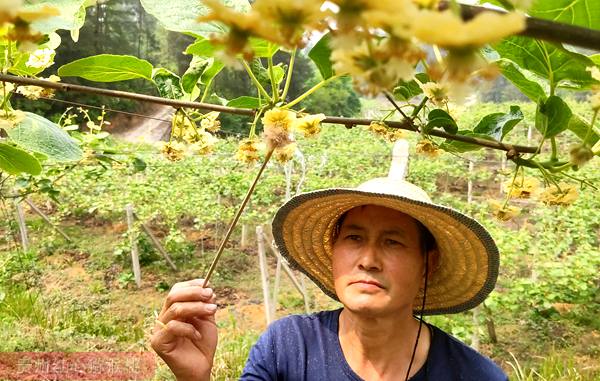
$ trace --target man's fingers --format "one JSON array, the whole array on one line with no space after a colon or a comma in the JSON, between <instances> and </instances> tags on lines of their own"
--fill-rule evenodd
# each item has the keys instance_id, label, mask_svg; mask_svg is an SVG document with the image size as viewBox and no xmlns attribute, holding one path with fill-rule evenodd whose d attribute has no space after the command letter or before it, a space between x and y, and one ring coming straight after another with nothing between
<instances>
[{"instance_id":1,"label":"man's fingers","mask_svg":"<svg viewBox=\"0 0 600 381\"><path fill-rule=\"evenodd\" d=\"M211 302L214 296L213 290L209 288L203 288L200 286L189 286L183 288L173 289L170 291L166 299L163 309L164 310L168 309L172 304L179 302L196 302L198 301Z\"/></svg>"},{"instance_id":2,"label":"man's fingers","mask_svg":"<svg viewBox=\"0 0 600 381\"><path fill-rule=\"evenodd\" d=\"M195 317L202 318L210 317L216 313L217 305L212 303L196 302L175 302L168 307L160 316L160 320L164 322L169 322L173 320L188 320Z\"/></svg>"},{"instance_id":3,"label":"man's fingers","mask_svg":"<svg viewBox=\"0 0 600 381\"><path fill-rule=\"evenodd\" d=\"M172 286L171 290L172 290L189 287L194 286L198 286L203 287L204 285L204 279L192 279L192 280L181 282L176 283ZM210 281L207 286L207 288L210 284Z\"/></svg>"},{"instance_id":4,"label":"man's fingers","mask_svg":"<svg viewBox=\"0 0 600 381\"><path fill-rule=\"evenodd\" d=\"M159 320L155 325L154 330L155 333L152 339L152 347L158 350L160 345L171 342L178 337L184 337L189 339L196 343L201 343L202 336L193 325L185 322L175 320L171 320L166 324L162 325Z\"/></svg>"}]
</instances>

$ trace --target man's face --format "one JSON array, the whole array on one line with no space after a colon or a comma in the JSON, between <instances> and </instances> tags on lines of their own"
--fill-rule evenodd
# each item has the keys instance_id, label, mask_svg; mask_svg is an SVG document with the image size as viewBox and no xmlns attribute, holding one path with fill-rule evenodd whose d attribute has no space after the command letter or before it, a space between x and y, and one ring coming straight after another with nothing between
<instances>
[{"instance_id":1,"label":"man's face","mask_svg":"<svg viewBox=\"0 0 600 381\"><path fill-rule=\"evenodd\" d=\"M417 223L412 217L392 209L373 205L367 205L352 209L347 213L340 229L339 235L333 246L332 267L336 294L345 307L353 312L374 316L405 312L412 313L412 304L423 281L424 257L421 252L420 233Z\"/></svg>"}]
</instances>

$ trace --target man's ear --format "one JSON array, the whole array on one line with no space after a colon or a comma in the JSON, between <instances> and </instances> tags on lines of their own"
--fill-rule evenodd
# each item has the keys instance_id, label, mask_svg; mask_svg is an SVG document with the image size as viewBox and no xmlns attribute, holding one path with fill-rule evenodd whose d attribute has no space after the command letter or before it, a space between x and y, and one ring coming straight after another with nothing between
<instances>
[{"instance_id":1,"label":"man's ear","mask_svg":"<svg viewBox=\"0 0 600 381\"><path fill-rule=\"evenodd\" d=\"M431 276L437 269L439 265L440 261L440 254L438 248L433 248L435 249L432 249L427 252L428 260L428 272L427 277Z\"/></svg>"}]
</instances>

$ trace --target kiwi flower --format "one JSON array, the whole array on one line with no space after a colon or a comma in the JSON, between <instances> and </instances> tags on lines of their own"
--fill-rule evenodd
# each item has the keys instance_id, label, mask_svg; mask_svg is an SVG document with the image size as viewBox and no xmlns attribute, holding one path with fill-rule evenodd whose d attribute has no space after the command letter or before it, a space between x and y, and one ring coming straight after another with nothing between
<instances>
[{"instance_id":1,"label":"kiwi flower","mask_svg":"<svg viewBox=\"0 0 600 381\"><path fill-rule=\"evenodd\" d=\"M231 58L225 61L234 63L236 54L243 54L244 58L251 59L253 55L253 51L248 45L248 39L253 36L262 37L266 37L273 35L273 31L268 31L266 23L262 22L259 14L252 10L246 13L238 12L224 5L218 0L202 0L203 3L211 9L210 13L197 19L198 22L215 21L219 22L229 27L229 31L222 37L212 36L211 41L219 45L224 45L227 56L222 58Z\"/></svg>"},{"instance_id":2,"label":"kiwi flower","mask_svg":"<svg viewBox=\"0 0 600 381\"><path fill-rule=\"evenodd\" d=\"M426 10L422 10L416 17L413 30L414 36L423 42L440 46L448 49L457 48L479 47L489 43L497 42L503 38L520 32L525 29L525 18L523 14L514 12L505 14L500 14L493 12L486 12L478 14L471 20L465 22L457 15L450 11L441 12Z\"/></svg>"},{"instance_id":3,"label":"kiwi flower","mask_svg":"<svg viewBox=\"0 0 600 381\"><path fill-rule=\"evenodd\" d=\"M247 138L240 141L236 155L237 160L247 164L252 164L256 162L260 159L259 150L259 140L252 138Z\"/></svg>"},{"instance_id":4,"label":"kiwi flower","mask_svg":"<svg viewBox=\"0 0 600 381\"><path fill-rule=\"evenodd\" d=\"M291 160L293 157L297 147L296 143L291 143L281 148L275 149L273 156L277 162L281 163L285 163Z\"/></svg>"},{"instance_id":5,"label":"kiwi flower","mask_svg":"<svg viewBox=\"0 0 600 381\"><path fill-rule=\"evenodd\" d=\"M203 116L200 123L201 128L202 128L207 131L211 132L215 132L219 131L221 125L219 120L217 119L220 114L220 113L215 111L211 111Z\"/></svg>"},{"instance_id":6,"label":"kiwi flower","mask_svg":"<svg viewBox=\"0 0 600 381\"><path fill-rule=\"evenodd\" d=\"M264 127L264 135L269 149L282 148L292 142L292 135L291 137L292 128L296 120L296 116L294 112L283 109L275 108L265 112L263 118L261 119Z\"/></svg>"},{"instance_id":7,"label":"kiwi flower","mask_svg":"<svg viewBox=\"0 0 600 381\"><path fill-rule=\"evenodd\" d=\"M424 139L420 141L419 141L416 146L416 153L418 154L422 154L428 157L433 158L437 157L440 153L440 149L436 147L432 141L428 139Z\"/></svg>"},{"instance_id":8,"label":"kiwi flower","mask_svg":"<svg viewBox=\"0 0 600 381\"><path fill-rule=\"evenodd\" d=\"M320 133L321 129L321 120L325 119L325 115L321 113L321 114L312 115L308 115L295 120L294 129L300 132L302 132L305 137L311 137L315 136Z\"/></svg>"},{"instance_id":9,"label":"kiwi flower","mask_svg":"<svg viewBox=\"0 0 600 381\"><path fill-rule=\"evenodd\" d=\"M490 200L488 203L493 215L499 220L504 221L508 221L516 217L521 213L521 209L513 206L507 205L503 205L503 203L494 200Z\"/></svg>"},{"instance_id":10,"label":"kiwi flower","mask_svg":"<svg viewBox=\"0 0 600 381\"><path fill-rule=\"evenodd\" d=\"M253 5L253 10L259 14L262 23L271 24L275 33L268 38L272 41L275 40L280 44L290 48L304 45L303 37L306 30L318 30L322 29L321 23L326 14L320 11L323 1L319 0L290 1L288 0L257 0Z\"/></svg>"},{"instance_id":11,"label":"kiwi flower","mask_svg":"<svg viewBox=\"0 0 600 381\"><path fill-rule=\"evenodd\" d=\"M506 192L509 193L510 197L523 198L530 198L539 188L540 182L536 178L530 177L525 177L521 181L509 182L506 186Z\"/></svg>"},{"instance_id":12,"label":"kiwi flower","mask_svg":"<svg viewBox=\"0 0 600 381\"><path fill-rule=\"evenodd\" d=\"M578 193L576 185L564 183L560 183L559 188L555 185L545 189L545 191L540 195L539 200L548 205L562 205L564 206L569 205L576 201L578 197Z\"/></svg>"},{"instance_id":13,"label":"kiwi flower","mask_svg":"<svg viewBox=\"0 0 600 381\"><path fill-rule=\"evenodd\" d=\"M448 91L447 86L440 83L432 82L428 82L419 85L421 88L425 96L429 98L437 107L441 107L447 104L449 100L448 97Z\"/></svg>"},{"instance_id":14,"label":"kiwi flower","mask_svg":"<svg viewBox=\"0 0 600 381\"><path fill-rule=\"evenodd\" d=\"M173 161L179 161L183 159L185 155L186 150L186 146L184 143L176 141L166 142L162 142L161 152L168 160Z\"/></svg>"}]
</instances>

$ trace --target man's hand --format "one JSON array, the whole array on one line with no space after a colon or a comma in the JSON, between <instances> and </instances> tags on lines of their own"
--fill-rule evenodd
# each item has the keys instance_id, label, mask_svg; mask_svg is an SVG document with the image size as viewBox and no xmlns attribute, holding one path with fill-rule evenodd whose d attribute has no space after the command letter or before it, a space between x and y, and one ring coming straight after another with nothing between
<instances>
[{"instance_id":1,"label":"man's hand","mask_svg":"<svg viewBox=\"0 0 600 381\"><path fill-rule=\"evenodd\" d=\"M214 317L217 307L212 289L202 287L204 279L196 279L175 284L170 291L155 325L151 339L151 346L166 363L179 381L198 381L209 380L217 343L217 329Z\"/></svg>"}]
</instances>

